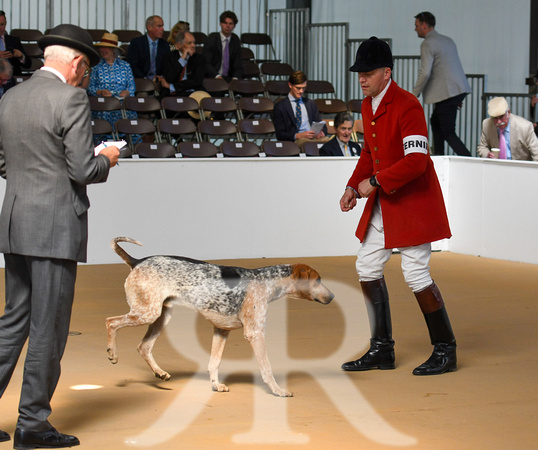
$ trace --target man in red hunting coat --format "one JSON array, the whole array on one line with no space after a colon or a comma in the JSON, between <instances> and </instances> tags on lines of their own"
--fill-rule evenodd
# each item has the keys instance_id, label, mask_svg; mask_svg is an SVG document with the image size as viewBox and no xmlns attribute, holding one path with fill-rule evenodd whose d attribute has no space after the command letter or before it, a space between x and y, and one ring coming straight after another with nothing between
<instances>
[{"instance_id":1,"label":"man in red hunting coat","mask_svg":"<svg viewBox=\"0 0 538 450\"><path fill-rule=\"evenodd\" d=\"M354 208L359 198L368 198L356 232L361 243L356 265L371 324L370 350L359 359L342 364L342 370L359 371L374 369L394 369L394 347L388 294L383 275L384 266L391 256L393 247L400 250L404 277L417 299L425 318L434 350L430 358L412 371L416 375L434 375L456 370L456 342L441 294L429 273L431 242L451 236L441 189L429 153L427 128L423 109L415 96L399 87L391 78L393 63L391 51L387 43L373 37L361 43L357 52L356 61L349 71L357 72L365 98L362 104L365 143L359 160L340 201L341 210L347 212Z\"/></svg>"}]
</instances>

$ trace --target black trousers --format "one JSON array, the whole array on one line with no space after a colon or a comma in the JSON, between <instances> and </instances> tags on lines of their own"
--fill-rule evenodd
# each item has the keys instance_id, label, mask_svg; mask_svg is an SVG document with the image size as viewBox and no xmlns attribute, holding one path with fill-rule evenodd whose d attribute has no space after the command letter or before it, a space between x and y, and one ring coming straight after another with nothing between
<instances>
[{"instance_id":1,"label":"black trousers","mask_svg":"<svg viewBox=\"0 0 538 450\"><path fill-rule=\"evenodd\" d=\"M433 136L433 155L444 155L444 146L445 140L458 156L471 156L470 152L456 134L455 129L457 111L467 94L465 93L436 103L430 120Z\"/></svg>"}]
</instances>

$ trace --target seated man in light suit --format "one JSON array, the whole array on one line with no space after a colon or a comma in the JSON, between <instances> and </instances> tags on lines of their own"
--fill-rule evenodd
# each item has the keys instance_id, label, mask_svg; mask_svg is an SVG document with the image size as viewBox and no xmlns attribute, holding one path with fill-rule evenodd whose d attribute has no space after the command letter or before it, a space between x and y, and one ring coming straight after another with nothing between
<instances>
[{"instance_id":1,"label":"seated man in light suit","mask_svg":"<svg viewBox=\"0 0 538 450\"><path fill-rule=\"evenodd\" d=\"M274 104L273 121L275 128L277 140L284 141L294 141L300 148L306 141L315 142L326 142L329 138L326 136L327 130L325 124L320 132L316 134L311 130L312 122L321 122L320 113L314 101L303 97L307 83L306 75L302 71L297 71L290 75L288 82L290 90L289 96ZM298 108L301 112L297 115Z\"/></svg>"},{"instance_id":2,"label":"seated man in light suit","mask_svg":"<svg viewBox=\"0 0 538 450\"><path fill-rule=\"evenodd\" d=\"M320 156L359 156L361 151L360 145L350 139L353 132L354 119L349 113L345 112L343 113L338 113L335 117L334 122L334 126L336 130L336 134L334 138L330 140L321 147L320 152Z\"/></svg>"},{"instance_id":3,"label":"seated man in light suit","mask_svg":"<svg viewBox=\"0 0 538 450\"><path fill-rule=\"evenodd\" d=\"M510 112L507 101L504 97L495 97L488 102L488 113L490 117L483 121L480 142L477 148L478 153L481 157L494 158L498 157L490 149L500 149L498 159L527 160L538 161L538 140L534 132L533 124L527 120ZM505 144L505 148L503 148L501 133L503 134Z\"/></svg>"}]
</instances>

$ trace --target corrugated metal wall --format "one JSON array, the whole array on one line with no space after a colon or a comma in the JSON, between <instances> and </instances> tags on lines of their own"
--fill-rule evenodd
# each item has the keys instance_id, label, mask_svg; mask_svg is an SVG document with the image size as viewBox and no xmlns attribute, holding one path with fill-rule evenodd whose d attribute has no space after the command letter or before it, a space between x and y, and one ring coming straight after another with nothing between
<instances>
[{"instance_id":1,"label":"corrugated metal wall","mask_svg":"<svg viewBox=\"0 0 538 450\"><path fill-rule=\"evenodd\" d=\"M239 35L243 32L266 32L266 22L267 0L148 0L0 0L0 8L6 12L8 23L8 29L21 28L30 28L44 31L61 23L72 23L85 28L114 30L115 29L133 29L145 32L145 19L154 14L162 16L166 29L170 29L177 21L182 20L189 22L192 30L207 33L219 30L218 19L220 13L226 10L233 10L240 19L235 31Z\"/></svg>"}]
</instances>

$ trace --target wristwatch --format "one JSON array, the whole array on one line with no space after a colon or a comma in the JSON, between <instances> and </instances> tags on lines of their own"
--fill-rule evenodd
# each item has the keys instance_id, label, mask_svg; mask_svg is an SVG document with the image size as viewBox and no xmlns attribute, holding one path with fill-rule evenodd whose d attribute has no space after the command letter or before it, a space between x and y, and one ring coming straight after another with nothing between
<instances>
[{"instance_id":1,"label":"wristwatch","mask_svg":"<svg viewBox=\"0 0 538 450\"><path fill-rule=\"evenodd\" d=\"M380 187L380 184L378 183L375 175L373 175L369 180L370 184L374 187Z\"/></svg>"}]
</instances>

